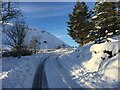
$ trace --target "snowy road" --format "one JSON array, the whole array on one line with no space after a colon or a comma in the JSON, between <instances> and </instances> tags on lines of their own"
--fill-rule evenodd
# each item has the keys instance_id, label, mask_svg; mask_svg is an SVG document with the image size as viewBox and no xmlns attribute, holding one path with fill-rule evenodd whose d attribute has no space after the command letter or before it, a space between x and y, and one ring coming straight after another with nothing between
<instances>
[{"instance_id":1,"label":"snowy road","mask_svg":"<svg viewBox=\"0 0 120 90\"><path fill-rule=\"evenodd\" d=\"M50 56L47 56L39 66L36 72L35 79L34 77L34 82L32 88L70 88L68 89L73 90L75 88L83 88L77 84L73 79L72 81L72 76L71 76L69 71L64 67L65 66L61 64L59 60L61 60L58 58L62 55L63 57L65 53L68 53L65 51L61 52L60 50L56 55L55 53L53 54L50 53Z\"/></svg>"},{"instance_id":2,"label":"snowy road","mask_svg":"<svg viewBox=\"0 0 120 90\"><path fill-rule=\"evenodd\" d=\"M45 67L45 63L48 58L50 58L50 56L48 56L48 57L44 59L44 60L39 66L36 73L33 84L32 88L48 88L48 86L45 72L44 67Z\"/></svg>"}]
</instances>

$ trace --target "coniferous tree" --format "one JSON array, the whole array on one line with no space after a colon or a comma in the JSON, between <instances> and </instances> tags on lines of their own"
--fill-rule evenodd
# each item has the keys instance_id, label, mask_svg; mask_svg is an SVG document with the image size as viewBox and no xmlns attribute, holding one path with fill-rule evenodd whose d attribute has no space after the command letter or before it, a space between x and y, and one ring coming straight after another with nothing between
<instances>
[{"instance_id":1,"label":"coniferous tree","mask_svg":"<svg viewBox=\"0 0 120 90\"><path fill-rule=\"evenodd\" d=\"M108 35L109 34L111 33L111 35L115 35L120 27L119 28L119 23L120 19L118 19L116 3L114 2L96 2L95 5L93 12L94 10L94 16L92 18L95 28L94 27L95 31L94 29L94 33L96 36L96 38L99 38L99 42L100 42L100 38L106 38Z\"/></svg>"},{"instance_id":2,"label":"coniferous tree","mask_svg":"<svg viewBox=\"0 0 120 90\"><path fill-rule=\"evenodd\" d=\"M89 42L88 38L89 38L88 34L89 36L89 28L88 30L89 26L89 17L88 8L86 4L84 3L86 2L77 2L75 6L74 7L72 14L69 14L69 22L67 22L68 24L68 35L70 35L78 44L83 45L87 43L88 42Z\"/></svg>"},{"instance_id":3,"label":"coniferous tree","mask_svg":"<svg viewBox=\"0 0 120 90\"><path fill-rule=\"evenodd\" d=\"M117 21L116 19L115 24L116 34L119 34L120 36L120 1L115 3L116 5L116 12L117 10L116 15L116 17Z\"/></svg>"}]
</instances>

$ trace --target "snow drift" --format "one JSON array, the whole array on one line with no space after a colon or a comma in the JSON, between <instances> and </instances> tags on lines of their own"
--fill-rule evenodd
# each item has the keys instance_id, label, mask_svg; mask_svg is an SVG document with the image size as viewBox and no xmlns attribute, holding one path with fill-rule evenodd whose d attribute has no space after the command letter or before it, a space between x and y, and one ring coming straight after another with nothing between
<instances>
[{"instance_id":1,"label":"snow drift","mask_svg":"<svg viewBox=\"0 0 120 90\"><path fill-rule=\"evenodd\" d=\"M118 76L120 69L119 70L120 66L119 67L118 63L120 59L119 54L120 56L120 49L119 44L120 46L120 40L119 42L118 38L110 39L110 37L107 43L107 41L103 43L99 44L89 45L82 47L78 47L74 52L69 55L63 56L60 57L60 61L63 66L66 70L68 70L71 75L71 78L79 84L80 86L88 88L118 88L118 83L120 83L119 79L117 78L120 76Z\"/></svg>"}]
</instances>

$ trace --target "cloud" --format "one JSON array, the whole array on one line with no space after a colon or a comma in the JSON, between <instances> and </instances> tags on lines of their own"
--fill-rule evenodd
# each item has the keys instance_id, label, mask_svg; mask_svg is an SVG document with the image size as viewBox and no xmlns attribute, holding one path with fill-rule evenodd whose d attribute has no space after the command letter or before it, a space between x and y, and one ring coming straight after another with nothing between
<instances>
[{"instance_id":1,"label":"cloud","mask_svg":"<svg viewBox=\"0 0 120 90\"><path fill-rule=\"evenodd\" d=\"M63 16L67 14L63 13L47 13L47 14L35 15L31 17L36 18L46 18L50 17Z\"/></svg>"},{"instance_id":2,"label":"cloud","mask_svg":"<svg viewBox=\"0 0 120 90\"><path fill-rule=\"evenodd\" d=\"M21 3L21 8L26 17L27 14L27 17L38 18L45 18L50 17L61 16L66 15L66 10L72 7L71 5L66 5L68 4L64 5L66 4L61 5L60 6L58 2L58 4L54 3L50 4L52 3Z\"/></svg>"},{"instance_id":3,"label":"cloud","mask_svg":"<svg viewBox=\"0 0 120 90\"><path fill-rule=\"evenodd\" d=\"M43 12L41 13L50 11L55 10L59 10L57 11L61 10L64 10L71 7L71 5L64 5L58 6L54 6L48 5L50 6L44 5L43 7L41 3L39 6L34 4L34 2L32 6L32 4L24 5L21 4L21 8L23 12L28 13Z\"/></svg>"}]
</instances>

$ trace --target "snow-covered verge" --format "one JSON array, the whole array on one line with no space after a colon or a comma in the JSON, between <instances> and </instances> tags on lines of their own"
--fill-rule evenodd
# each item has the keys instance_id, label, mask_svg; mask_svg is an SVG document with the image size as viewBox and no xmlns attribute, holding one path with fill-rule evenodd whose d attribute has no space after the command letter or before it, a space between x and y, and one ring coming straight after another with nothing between
<instances>
[{"instance_id":1,"label":"snow-covered verge","mask_svg":"<svg viewBox=\"0 0 120 90\"><path fill-rule=\"evenodd\" d=\"M110 40L109 42L105 42L100 44L88 45L83 47L79 47L72 53L68 55L64 55L59 57L59 60L62 65L69 73L70 74L72 79L78 84L83 87L90 88L118 88L118 83L120 83L118 76L120 69L120 65L119 67L118 63L120 59L119 54L120 56L120 49L119 44L120 46L120 41L118 40L112 39L108 39Z\"/></svg>"},{"instance_id":2,"label":"snow-covered verge","mask_svg":"<svg viewBox=\"0 0 120 90\"><path fill-rule=\"evenodd\" d=\"M17 57L15 58L11 57L7 58L2 58L2 72L0 74L0 80L2 80L2 87L5 88L31 88L33 83L35 74L39 64L46 58L51 54L35 54L37 55L25 56L18 59Z\"/></svg>"}]
</instances>

